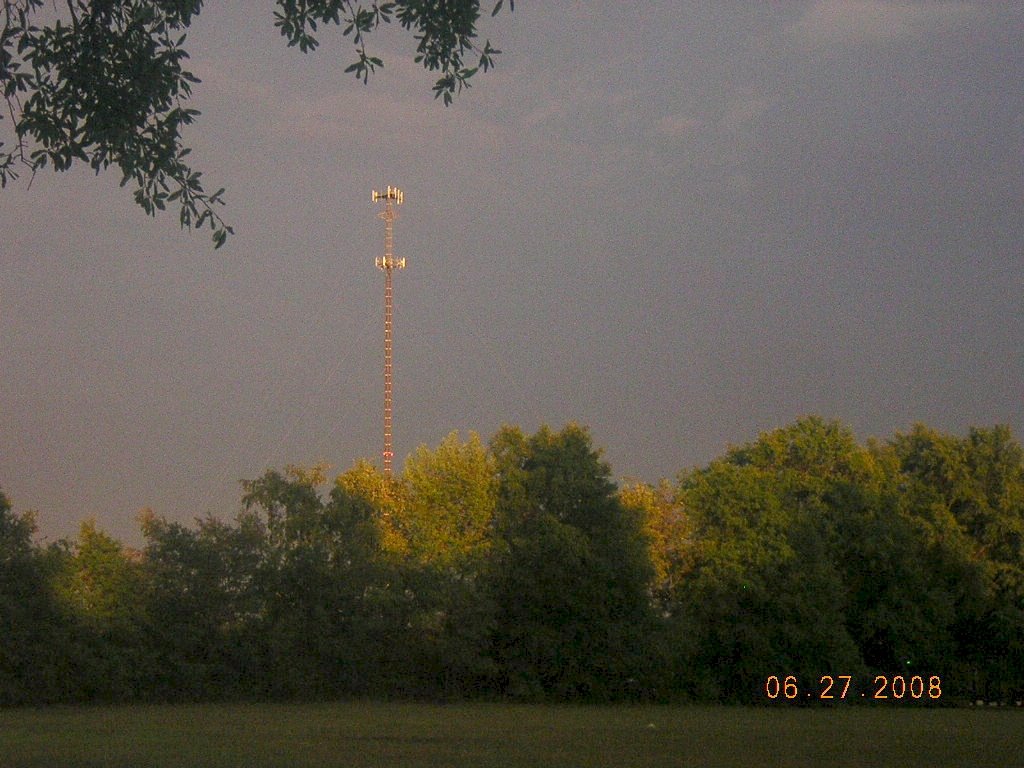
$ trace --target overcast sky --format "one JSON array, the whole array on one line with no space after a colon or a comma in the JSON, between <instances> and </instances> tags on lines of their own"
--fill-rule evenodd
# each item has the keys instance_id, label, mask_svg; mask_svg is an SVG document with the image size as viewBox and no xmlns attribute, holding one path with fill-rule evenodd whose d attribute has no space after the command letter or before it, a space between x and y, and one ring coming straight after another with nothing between
<instances>
[{"instance_id":1,"label":"overcast sky","mask_svg":"<svg viewBox=\"0 0 1024 768\"><path fill-rule=\"evenodd\" d=\"M409 266L395 277L395 469L418 444L436 445L451 429L491 436L503 422L534 429L573 420L588 425L617 476L657 481L811 412L843 421L863 440L905 431L916 421L962 435L972 425L1007 424L1024 436L1024 2L619 2L520 2L514 13L487 20L482 31L505 54L447 109L431 97L432 77L412 63L412 42L396 29L370 39L386 66L365 85L342 73L352 54L334 33L313 56L288 49L272 25L272 3L208 2L188 36L201 119L185 136L209 189L227 186L225 217L238 233L216 253L207 235L179 231L176 212L148 219L113 173L45 173L0 192L0 483L18 511L36 509L42 536L70 536L87 517L128 544L141 542L136 517L144 506L184 523L207 513L230 519L239 508L239 481L269 468L325 460L339 473L363 456L379 462L381 442L383 276L374 266L384 231L369 192L392 183L406 192L395 229L395 251Z\"/></svg>"}]
</instances>

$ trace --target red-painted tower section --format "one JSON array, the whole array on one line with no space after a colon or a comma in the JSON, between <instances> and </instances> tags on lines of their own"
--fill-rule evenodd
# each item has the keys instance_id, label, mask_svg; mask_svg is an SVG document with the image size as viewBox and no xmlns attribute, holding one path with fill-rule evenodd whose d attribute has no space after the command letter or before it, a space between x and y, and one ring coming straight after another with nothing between
<instances>
[{"instance_id":1,"label":"red-painted tower section","mask_svg":"<svg viewBox=\"0 0 1024 768\"><path fill-rule=\"evenodd\" d=\"M375 258L376 266L384 272L385 279L384 302L384 404L383 412L384 426L383 469L385 476L391 476L393 455L392 444L392 333L393 297L392 274L394 270L405 268L405 258L396 259L393 254L393 221L399 217L393 207L403 203L403 192L396 187L388 186L384 192L372 191L372 202L383 200L385 205L384 209L379 215L385 222L384 256Z\"/></svg>"}]
</instances>

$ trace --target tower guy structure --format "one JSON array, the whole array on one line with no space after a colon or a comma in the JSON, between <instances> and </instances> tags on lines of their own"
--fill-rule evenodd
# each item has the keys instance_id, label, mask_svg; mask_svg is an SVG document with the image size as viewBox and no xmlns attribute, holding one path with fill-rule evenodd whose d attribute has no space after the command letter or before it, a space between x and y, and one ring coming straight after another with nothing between
<instances>
[{"instance_id":1,"label":"tower guy structure","mask_svg":"<svg viewBox=\"0 0 1024 768\"><path fill-rule=\"evenodd\" d=\"M403 269L405 265L405 258L396 259L393 254L393 222L399 217L393 208L403 203L403 192L396 187L388 186L384 192L372 191L372 202L384 201L384 210L378 215L385 223L384 255L375 259L376 266L384 272L385 279L384 294L384 395L383 417L384 423L383 469L385 476L391 477L393 456L392 443L392 336L393 292L392 283L393 271Z\"/></svg>"}]
</instances>

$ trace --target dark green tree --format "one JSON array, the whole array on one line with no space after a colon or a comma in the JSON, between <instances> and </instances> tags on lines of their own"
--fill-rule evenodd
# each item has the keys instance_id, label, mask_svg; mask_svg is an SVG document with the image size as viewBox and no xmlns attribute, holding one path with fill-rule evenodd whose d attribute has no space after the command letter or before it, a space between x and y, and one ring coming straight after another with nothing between
<instances>
[{"instance_id":1,"label":"dark green tree","mask_svg":"<svg viewBox=\"0 0 1024 768\"><path fill-rule=\"evenodd\" d=\"M130 700L145 697L150 688L152 664L143 642L141 631L145 621L145 576L139 551L130 550L98 528L92 519L81 523L79 535L69 548L62 548L52 579L55 592L73 628L74 647L69 651L78 664L76 674L80 696L90 700Z\"/></svg>"},{"instance_id":2,"label":"dark green tree","mask_svg":"<svg viewBox=\"0 0 1024 768\"><path fill-rule=\"evenodd\" d=\"M966 438L955 438L917 424L907 435L897 435L888 448L894 456L895 470L905 496L916 500L917 517L930 527L935 549L946 554L944 568L934 574L944 584L955 620L953 630L957 645L952 667L963 684L961 695L996 700L1019 699L1024 693L1024 457L1024 453L1005 426L988 429L972 428Z\"/></svg>"},{"instance_id":3,"label":"dark green tree","mask_svg":"<svg viewBox=\"0 0 1024 768\"><path fill-rule=\"evenodd\" d=\"M66 665L69 660L70 632L54 600L48 582L48 559L34 547L32 540L36 530L32 513L16 514L4 493L0 489L0 704L46 703L68 697L73 689Z\"/></svg>"},{"instance_id":4,"label":"dark green tree","mask_svg":"<svg viewBox=\"0 0 1024 768\"><path fill-rule=\"evenodd\" d=\"M497 521L498 545L492 588L498 605L494 649L506 694L528 698L601 699L633 695L644 666L646 636L651 624L647 590L653 574L638 514L620 504L607 463L602 460L586 430L572 423L557 433L545 427L529 438L510 426L499 431L491 443L499 478Z\"/></svg>"},{"instance_id":5,"label":"dark green tree","mask_svg":"<svg viewBox=\"0 0 1024 768\"><path fill-rule=\"evenodd\" d=\"M929 491L901 474L890 450L873 442L867 449L877 468L870 480L842 485L833 491L832 506L835 511L837 542L833 557L843 574L847 597L847 626L868 668L877 675L939 675L951 682L945 693L954 696L953 680L959 680L957 626L962 607L977 600L979 571L971 564L965 538L949 512L931 501Z\"/></svg>"},{"instance_id":6,"label":"dark green tree","mask_svg":"<svg viewBox=\"0 0 1024 768\"><path fill-rule=\"evenodd\" d=\"M255 515L242 513L234 526L212 518L201 519L194 530L149 512L145 512L140 520L145 541L143 565L145 573L145 642L154 660L154 671L148 695L158 700L184 700L259 694L262 689L261 658L263 649L259 631L264 599L260 582L266 547L266 529Z\"/></svg>"},{"instance_id":7,"label":"dark green tree","mask_svg":"<svg viewBox=\"0 0 1024 768\"><path fill-rule=\"evenodd\" d=\"M116 165L122 176L122 183L135 185L135 200L149 215L177 204L182 228L210 226L216 247L221 247L232 230L217 212L224 190L207 193L199 171L192 170L182 132L200 113L188 106L193 85L200 81L187 70L186 32L202 11L203 0L72 0L50 7L41 0L3 0L0 34L0 79L13 132L13 145L0 144L0 185L5 186L23 167L34 173L48 164L60 172L81 161L97 172ZM397 0L364 4L355 0L277 0L273 21L289 45L307 53L317 48L321 27L336 26L354 45L354 61L343 70L366 82L370 74L384 63L367 49L368 37L382 25L395 21L414 38L417 63L439 75L433 91L448 105L479 70L490 70L498 53L487 41L477 46L477 25L482 12L480 0L437 3L433 0ZM497 14L503 3L498 0L492 11Z\"/></svg>"},{"instance_id":8,"label":"dark green tree","mask_svg":"<svg viewBox=\"0 0 1024 768\"><path fill-rule=\"evenodd\" d=\"M326 499L321 490L326 484L325 467L287 467L284 473L272 470L245 485L244 505L263 520L267 530L267 550L260 584L266 599L258 627L265 646L266 694L276 697L314 698L341 695L385 695L420 692L419 673L413 661L416 644L420 639L416 629L422 597L415 570L407 565L407 548L392 526L392 518L403 499L399 486L367 463L361 462L336 479Z\"/></svg>"},{"instance_id":9,"label":"dark green tree","mask_svg":"<svg viewBox=\"0 0 1024 768\"><path fill-rule=\"evenodd\" d=\"M693 567L689 579L680 587L678 628L694 637L681 639L684 648L692 649L692 658L681 657L686 668L674 672L675 683L696 698L745 701L763 699L762 686L767 675L795 675L809 681L833 669L854 676L862 669L857 648L846 627L847 600L841 571L835 562L835 488L862 475L865 461L848 431L836 424L812 417L760 436L757 441L734 449L705 468L682 474L677 494L693 526Z\"/></svg>"},{"instance_id":10,"label":"dark green tree","mask_svg":"<svg viewBox=\"0 0 1024 768\"><path fill-rule=\"evenodd\" d=\"M345 581L344 572L350 566L344 552L337 549L346 545L332 527L319 489L326 481L323 466L308 470L289 466L284 473L272 469L256 480L245 482L244 506L259 517L267 529L266 555L259 578L265 599L259 629L264 640L267 692L273 696L297 697L321 697L335 692L337 676L345 665L338 652L345 639L345 621L352 613L351 600L358 587Z\"/></svg>"}]
</instances>

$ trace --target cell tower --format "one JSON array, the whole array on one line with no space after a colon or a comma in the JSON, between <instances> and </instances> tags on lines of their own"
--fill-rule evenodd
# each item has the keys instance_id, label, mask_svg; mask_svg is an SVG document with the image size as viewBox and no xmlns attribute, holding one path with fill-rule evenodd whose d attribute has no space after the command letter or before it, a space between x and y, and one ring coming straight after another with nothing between
<instances>
[{"instance_id":1,"label":"cell tower","mask_svg":"<svg viewBox=\"0 0 1024 768\"><path fill-rule=\"evenodd\" d=\"M396 187L388 186L384 192L372 191L372 202L383 200L385 205L384 209L379 215L385 222L384 256L375 258L376 266L384 272L385 279L384 300L385 309L384 320L384 426L383 469L385 476L391 477L393 452L392 447L392 324L393 302L392 276L393 270L405 268L405 258L397 259L393 257L393 222L398 216L392 205L401 205L403 201L403 192Z\"/></svg>"}]
</instances>

